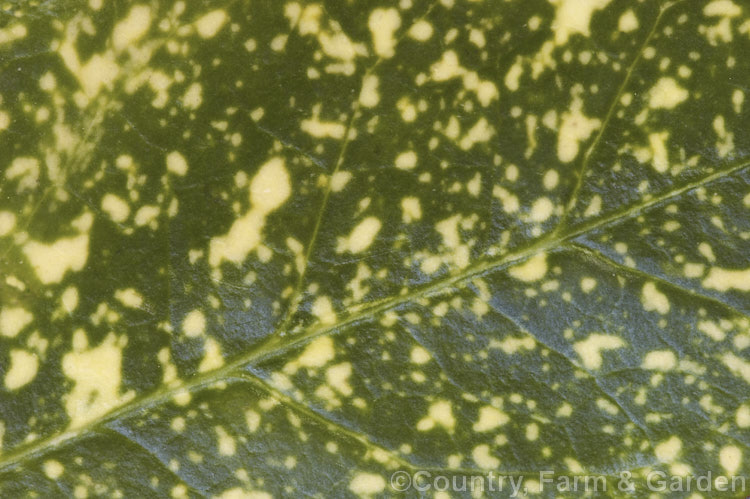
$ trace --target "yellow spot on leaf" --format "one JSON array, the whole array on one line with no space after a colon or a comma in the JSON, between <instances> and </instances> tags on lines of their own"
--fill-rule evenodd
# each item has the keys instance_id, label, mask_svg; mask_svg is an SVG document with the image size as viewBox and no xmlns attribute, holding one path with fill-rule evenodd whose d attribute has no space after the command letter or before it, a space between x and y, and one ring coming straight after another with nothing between
<instances>
[{"instance_id":1,"label":"yellow spot on leaf","mask_svg":"<svg viewBox=\"0 0 750 499\"><path fill-rule=\"evenodd\" d=\"M472 453L472 457L479 467L485 469L496 469L500 464L500 460L490 454L490 447L486 444L480 444L473 449Z\"/></svg>"},{"instance_id":2,"label":"yellow spot on leaf","mask_svg":"<svg viewBox=\"0 0 750 499\"><path fill-rule=\"evenodd\" d=\"M359 253L369 248L375 239L382 226L380 221L377 217L370 216L361 221L352 231L348 237L344 238L339 238L337 249L339 253L346 251L353 253Z\"/></svg>"},{"instance_id":3,"label":"yellow spot on leaf","mask_svg":"<svg viewBox=\"0 0 750 499\"><path fill-rule=\"evenodd\" d=\"M428 415L422 419L417 424L417 429L420 431L428 431L432 429L437 425L441 426L450 432L452 432L455 426L455 419L452 412L452 407L450 401L439 401L432 403L428 410Z\"/></svg>"},{"instance_id":4,"label":"yellow spot on leaf","mask_svg":"<svg viewBox=\"0 0 750 499\"><path fill-rule=\"evenodd\" d=\"M678 456L682 447L682 441L677 437L672 435L672 437L656 446L654 450L655 452L655 456L661 461L665 463L672 463Z\"/></svg>"},{"instance_id":5,"label":"yellow spot on leaf","mask_svg":"<svg viewBox=\"0 0 750 499\"><path fill-rule=\"evenodd\" d=\"M584 366L588 369L600 369L602 365L602 351L615 349L624 347L625 343L620 337L611 335L597 334L592 334L585 340L574 343L574 349L578 354L582 361Z\"/></svg>"},{"instance_id":6,"label":"yellow spot on leaf","mask_svg":"<svg viewBox=\"0 0 750 499\"><path fill-rule=\"evenodd\" d=\"M742 462L742 451L737 446L729 445L722 448L719 454L719 459L720 463L727 473L727 475L732 476L739 470Z\"/></svg>"},{"instance_id":7,"label":"yellow spot on leaf","mask_svg":"<svg viewBox=\"0 0 750 499\"><path fill-rule=\"evenodd\" d=\"M491 431L500 426L504 425L510 421L510 419L508 415L493 406L483 406L479 412L479 419L472 427L475 432L486 432Z\"/></svg>"},{"instance_id":8,"label":"yellow spot on leaf","mask_svg":"<svg viewBox=\"0 0 750 499\"><path fill-rule=\"evenodd\" d=\"M389 58L393 56L396 43L395 33L401 24L401 19L397 9L393 8L375 8L369 17L368 24L372 37L374 48L377 55L384 58Z\"/></svg>"},{"instance_id":9,"label":"yellow spot on leaf","mask_svg":"<svg viewBox=\"0 0 750 499\"><path fill-rule=\"evenodd\" d=\"M58 479L63 474L64 470L64 466L59 462L55 460L48 460L44 462L43 467L44 472L47 477L53 480Z\"/></svg>"},{"instance_id":10,"label":"yellow spot on leaf","mask_svg":"<svg viewBox=\"0 0 750 499\"><path fill-rule=\"evenodd\" d=\"M166 162L167 170L172 173L179 176L183 176L187 173L188 169L188 165L186 160L182 154L177 151L173 151L168 154L166 158Z\"/></svg>"},{"instance_id":11,"label":"yellow spot on leaf","mask_svg":"<svg viewBox=\"0 0 750 499\"><path fill-rule=\"evenodd\" d=\"M128 288L115 291L115 298L119 301L125 306L131 308L139 308L143 303L143 298L135 289L131 288Z\"/></svg>"},{"instance_id":12,"label":"yellow spot on leaf","mask_svg":"<svg viewBox=\"0 0 750 499\"><path fill-rule=\"evenodd\" d=\"M63 356L62 363L63 372L74 384L72 391L64 396L66 411L70 419L70 428L77 428L100 417L133 397L132 391L124 395L120 393L121 376L122 350L127 342L127 337L117 337L111 332L98 347L89 348L84 330L79 329L73 335L73 350Z\"/></svg>"},{"instance_id":13,"label":"yellow spot on leaf","mask_svg":"<svg viewBox=\"0 0 750 499\"><path fill-rule=\"evenodd\" d=\"M532 282L537 281L543 278L547 271L547 257L546 253L540 253L530 258L525 262L519 264L512 267L508 271L511 277L526 282Z\"/></svg>"},{"instance_id":14,"label":"yellow spot on leaf","mask_svg":"<svg viewBox=\"0 0 750 499\"><path fill-rule=\"evenodd\" d=\"M427 350L420 346L415 346L411 351L410 355L410 359L412 363L420 365L428 362L431 360L431 356Z\"/></svg>"},{"instance_id":15,"label":"yellow spot on leaf","mask_svg":"<svg viewBox=\"0 0 750 499\"><path fill-rule=\"evenodd\" d=\"M356 494L363 495L372 495L380 493L384 491L386 486L385 478L377 474L362 472L358 472L352 479L349 485L349 489Z\"/></svg>"},{"instance_id":16,"label":"yellow spot on leaf","mask_svg":"<svg viewBox=\"0 0 750 499\"><path fill-rule=\"evenodd\" d=\"M4 381L5 387L9 390L15 390L24 386L32 381L36 376L38 370L39 362L37 356L24 350L14 349L10 351L10 365L7 369Z\"/></svg>"},{"instance_id":17,"label":"yellow spot on leaf","mask_svg":"<svg viewBox=\"0 0 750 499\"><path fill-rule=\"evenodd\" d=\"M688 98L688 91L681 87L673 78L667 77L661 77L649 92L649 107L656 109L672 109L684 101Z\"/></svg>"},{"instance_id":18,"label":"yellow spot on leaf","mask_svg":"<svg viewBox=\"0 0 750 499\"><path fill-rule=\"evenodd\" d=\"M113 30L112 39L115 50L120 51L135 43L146 34L150 26L151 20L151 11L149 7L144 5L138 5L131 8L126 18L116 24Z\"/></svg>"},{"instance_id":19,"label":"yellow spot on leaf","mask_svg":"<svg viewBox=\"0 0 750 499\"><path fill-rule=\"evenodd\" d=\"M3 307L0 311L0 333L4 336L13 338L28 325L33 319L33 315L24 308L22 307Z\"/></svg>"},{"instance_id":20,"label":"yellow spot on leaf","mask_svg":"<svg viewBox=\"0 0 750 499\"><path fill-rule=\"evenodd\" d=\"M578 34L588 37L590 34L590 24L592 15L595 11L603 9L609 4L611 0L550 0L556 9L555 17L552 23L552 28L554 32L554 40L556 45L563 45L567 43L570 36L574 34Z\"/></svg>"},{"instance_id":21,"label":"yellow spot on leaf","mask_svg":"<svg viewBox=\"0 0 750 499\"><path fill-rule=\"evenodd\" d=\"M642 368L650 370L662 370L664 371L672 369L676 366L676 356L672 351L666 350L660 350L658 351L650 351L645 357L642 364Z\"/></svg>"},{"instance_id":22,"label":"yellow spot on leaf","mask_svg":"<svg viewBox=\"0 0 750 499\"><path fill-rule=\"evenodd\" d=\"M642 289L641 300L643 306L646 311L655 311L663 315L668 313L670 309L670 304L667 296L659 291L656 287L654 283L649 282L644 285Z\"/></svg>"},{"instance_id":23,"label":"yellow spot on leaf","mask_svg":"<svg viewBox=\"0 0 750 499\"><path fill-rule=\"evenodd\" d=\"M195 22L195 26L198 33L202 38L211 38L215 36L223 26L227 20L227 16L225 11L217 9L210 12L202 16Z\"/></svg>"},{"instance_id":24,"label":"yellow spot on leaf","mask_svg":"<svg viewBox=\"0 0 750 499\"><path fill-rule=\"evenodd\" d=\"M188 313L185 317L182 324L182 329L184 334L189 337L196 337L205 334L206 321L204 315L200 310L196 309Z\"/></svg>"},{"instance_id":25,"label":"yellow spot on leaf","mask_svg":"<svg viewBox=\"0 0 750 499\"><path fill-rule=\"evenodd\" d=\"M741 291L750 291L750 269L740 270L726 269L714 267L710 269L707 277L703 280L702 285L709 289L713 289L724 292L734 289Z\"/></svg>"},{"instance_id":26,"label":"yellow spot on leaf","mask_svg":"<svg viewBox=\"0 0 750 499\"><path fill-rule=\"evenodd\" d=\"M224 365L224 361L219 343L209 336L204 343L204 355L199 367L199 372L205 372L217 369Z\"/></svg>"}]
</instances>

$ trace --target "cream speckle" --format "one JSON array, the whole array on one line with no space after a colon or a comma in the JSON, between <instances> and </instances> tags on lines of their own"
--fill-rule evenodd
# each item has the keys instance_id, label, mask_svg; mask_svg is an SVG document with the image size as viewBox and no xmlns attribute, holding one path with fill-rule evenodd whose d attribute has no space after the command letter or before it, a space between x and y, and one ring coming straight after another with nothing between
<instances>
[{"instance_id":1,"label":"cream speckle","mask_svg":"<svg viewBox=\"0 0 750 499\"><path fill-rule=\"evenodd\" d=\"M199 108L202 103L202 86L198 83L192 83L188 88L183 96L182 100L185 107L190 110L194 110Z\"/></svg>"},{"instance_id":2,"label":"cream speckle","mask_svg":"<svg viewBox=\"0 0 750 499\"><path fill-rule=\"evenodd\" d=\"M641 367L644 369L653 370L664 370L664 371L672 369L676 366L676 356L672 351L666 350L659 350L655 351L652 351L647 354L644 359Z\"/></svg>"},{"instance_id":3,"label":"cream speckle","mask_svg":"<svg viewBox=\"0 0 750 499\"><path fill-rule=\"evenodd\" d=\"M732 97L733 108L735 112L739 114L742 110L743 105L744 101L744 92L738 89L733 92Z\"/></svg>"},{"instance_id":4,"label":"cream speckle","mask_svg":"<svg viewBox=\"0 0 750 499\"><path fill-rule=\"evenodd\" d=\"M494 340L490 343L490 347L496 347L501 349L505 353L509 355L514 354L521 350L531 350L535 348L535 343L534 339L528 336L519 338L519 337L508 336L500 342Z\"/></svg>"},{"instance_id":5,"label":"cream speckle","mask_svg":"<svg viewBox=\"0 0 750 499\"><path fill-rule=\"evenodd\" d=\"M112 35L113 45L117 51L123 50L143 37L149 29L152 17L150 7L143 5L139 5L131 8L126 18L121 21L114 27Z\"/></svg>"},{"instance_id":6,"label":"cream speckle","mask_svg":"<svg viewBox=\"0 0 750 499\"><path fill-rule=\"evenodd\" d=\"M16 224L16 216L12 213L8 211L0 211L0 237L7 235L13 230Z\"/></svg>"},{"instance_id":7,"label":"cream speckle","mask_svg":"<svg viewBox=\"0 0 750 499\"><path fill-rule=\"evenodd\" d=\"M331 178L331 188L332 192L339 192L343 190L350 180L351 180L352 176L351 172L341 170L334 173Z\"/></svg>"},{"instance_id":8,"label":"cream speckle","mask_svg":"<svg viewBox=\"0 0 750 499\"><path fill-rule=\"evenodd\" d=\"M10 126L10 121L11 123L10 117L7 112L3 111L0 111L0 131L4 131L5 130Z\"/></svg>"},{"instance_id":9,"label":"cream speckle","mask_svg":"<svg viewBox=\"0 0 750 499\"><path fill-rule=\"evenodd\" d=\"M321 367L334 358L335 353L333 340L329 337L323 336L318 338L308 345L296 361L296 366L308 368L316 368Z\"/></svg>"},{"instance_id":10,"label":"cream speckle","mask_svg":"<svg viewBox=\"0 0 750 499\"><path fill-rule=\"evenodd\" d=\"M314 118L303 120L301 124L301 128L303 131L316 138L327 138L342 139L346 131L346 127L342 123L322 121L316 116L312 117Z\"/></svg>"},{"instance_id":11,"label":"cream speckle","mask_svg":"<svg viewBox=\"0 0 750 499\"><path fill-rule=\"evenodd\" d=\"M496 185L493 189L493 196L497 198L502 202L503 210L507 213L515 213L519 208L519 201L517 197L504 188Z\"/></svg>"},{"instance_id":12,"label":"cream speckle","mask_svg":"<svg viewBox=\"0 0 750 499\"><path fill-rule=\"evenodd\" d=\"M711 246L707 242L703 242L698 245L698 249L699 253L705 257L709 262L715 262L716 259Z\"/></svg>"},{"instance_id":13,"label":"cream speckle","mask_svg":"<svg viewBox=\"0 0 750 499\"><path fill-rule=\"evenodd\" d=\"M184 334L189 337L196 337L205 334L206 321L204 315L200 310L196 309L188 313L185 317L182 324L182 329Z\"/></svg>"},{"instance_id":14,"label":"cream speckle","mask_svg":"<svg viewBox=\"0 0 750 499\"><path fill-rule=\"evenodd\" d=\"M569 110L563 113L558 134L557 151L558 158L564 163L568 163L574 160L578 155L581 142L588 139L592 133L602 125L600 119L589 118L582 113L583 102L579 97L575 97L572 102Z\"/></svg>"},{"instance_id":15,"label":"cream speckle","mask_svg":"<svg viewBox=\"0 0 750 499\"><path fill-rule=\"evenodd\" d=\"M415 346L411 351L410 355L410 359L412 363L420 365L429 362L431 358L431 356L427 350L420 346Z\"/></svg>"},{"instance_id":16,"label":"cream speckle","mask_svg":"<svg viewBox=\"0 0 750 499\"><path fill-rule=\"evenodd\" d=\"M680 453L682 446L681 440L677 436L672 436L667 440L657 445L654 450L657 458L661 461L666 463L670 463L674 461Z\"/></svg>"},{"instance_id":17,"label":"cream speckle","mask_svg":"<svg viewBox=\"0 0 750 499\"><path fill-rule=\"evenodd\" d=\"M737 446L729 445L722 448L719 454L719 461L722 466L730 476L734 475L739 470L742 460L742 451Z\"/></svg>"},{"instance_id":18,"label":"cream speckle","mask_svg":"<svg viewBox=\"0 0 750 499\"><path fill-rule=\"evenodd\" d=\"M714 289L721 292L725 292L734 289L741 291L750 291L750 269L740 270L725 269L718 267L712 267L709 271L708 276L702 281L702 285L709 289Z\"/></svg>"},{"instance_id":19,"label":"cream speckle","mask_svg":"<svg viewBox=\"0 0 750 499\"><path fill-rule=\"evenodd\" d=\"M398 169L407 170L413 169L417 163L417 154L413 151L406 151L398 155L395 160L395 165Z\"/></svg>"},{"instance_id":20,"label":"cream speckle","mask_svg":"<svg viewBox=\"0 0 750 499\"><path fill-rule=\"evenodd\" d=\"M33 157L22 156L13 159L10 165L5 171L5 175L7 179L12 180L19 179L18 184L18 191L21 192L31 189L33 189L37 186L40 172L40 168L39 161Z\"/></svg>"},{"instance_id":21,"label":"cream speckle","mask_svg":"<svg viewBox=\"0 0 750 499\"><path fill-rule=\"evenodd\" d=\"M227 16L225 11L218 9L205 14L195 22L196 29L200 37L205 38L211 38L215 36L227 21Z\"/></svg>"},{"instance_id":22,"label":"cream speckle","mask_svg":"<svg viewBox=\"0 0 750 499\"><path fill-rule=\"evenodd\" d=\"M509 69L505 76L504 82L507 88L513 92L514 91L518 90L519 86L520 77L522 76L523 70L521 59L519 58Z\"/></svg>"},{"instance_id":23,"label":"cream speckle","mask_svg":"<svg viewBox=\"0 0 750 499\"><path fill-rule=\"evenodd\" d=\"M337 317L330 299L325 296L319 296L313 303L311 311L314 316L323 324L332 324L336 322Z\"/></svg>"},{"instance_id":24,"label":"cream speckle","mask_svg":"<svg viewBox=\"0 0 750 499\"><path fill-rule=\"evenodd\" d=\"M556 416L559 417L568 417L572 414L573 410L572 406L568 403L564 402L558 409L556 412Z\"/></svg>"},{"instance_id":25,"label":"cream speckle","mask_svg":"<svg viewBox=\"0 0 750 499\"><path fill-rule=\"evenodd\" d=\"M554 206L549 198L544 197L536 200L533 204L531 208L530 214L530 218L532 221L540 223L546 221L552 214L554 210Z\"/></svg>"},{"instance_id":26,"label":"cream speckle","mask_svg":"<svg viewBox=\"0 0 750 499\"><path fill-rule=\"evenodd\" d=\"M684 275L689 278L696 278L700 277L704 274L705 270L705 265L697 263L685 263L683 270Z\"/></svg>"},{"instance_id":27,"label":"cream speckle","mask_svg":"<svg viewBox=\"0 0 750 499\"><path fill-rule=\"evenodd\" d=\"M55 460L47 460L43 465L43 469L46 476L51 479L54 480L58 479L63 474L64 470L64 466L59 462Z\"/></svg>"},{"instance_id":28,"label":"cream speckle","mask_svg":"<svg viewBox=\"0 0 750 499\"><path fill-rule=\"evenodd\" d=\"M481 189L481 173L476 173L474 177L467 183L467 190L471 196L476 197L480 195Z\"/></svg>"},{"instance_id":29,"label":"cream speckle","mask_svg":"<svg viewBox=\"0 0 750 499\"><path fill-rule=\"evenodd\" d=\"M556 45L563 45L567 43L570 36L574 34L578 34L588 37L590 34L590 24L593 13L598 10L603 9L609 4L611 0L550 0L556 9L555 17L552 26L554 33L554 40Z\"/></svg>"},{"instance_id":30,"label":"cream speckle","mask_svg":"<svg viewBox=\"0 0 750 499\"><path fill-rule=\"evenodd\" d=\"M721 358L724 363L732 373L742 378L746 383L750 384L750 363L743 358L739 357L733 353L725 353Z\"/></svg>"},{"instance_id":31,"label":"cream speckle","mask_svg":"<svg viewBox=\"0 0 750 499\"><path fill-rule=\"evenodd\" d=\"M738 427L742 428L746 428L750 427L750 407L747 405L742 405L737 411L735 416L735 420Z\"/></svg>"},{"instance_id":32,"label":"cream speckle","mask_svg":"<svg viewBox=\"0 0 750 499\"><path fill-rule=\"evenodd\" d=\"M410 223L417 220L421 219L422 214L421 205L419 199L415 197L406 197L401 200L402 220L406 223Z\"/></svg>"},{"instance_id":33,"label":"cream speckle","mask_svg":"<svg viewBox=\"0 0 750 499\"><path fill-rule=\"evenodd\" d=\"M220 368L225 363L221 352L221 348L218 342L209 336L204 343L204 355L198 368L199 372L205 372Z\"/></svg>"},{"instance_id":34,"label":"cream speckle","mask_svg":"<svg viewBox=\"0 0 750 499\"><path fill-rule=\"evenodd\" d=\"M612 335L596 334L592 334L585 340L574 343L574 349L578 354L582 361L584 366L588 369L599 369L602 365L602 351L607 350L611 350L624 347L625 343L620 337Z\"/></svg>"},{"instance_id":35,"label":"cream speckle","mask_svg":"<svg viewBox=\"0 0 750 499\"><path fill-rule=\"evenodd\" d=\"M135 289L131 288L127 288L125 289L117 290L114 295L117 300L125 306L131 308L138 308L142 306L143 302L143 298Z\"/></svg>"},{"instance_id":36,"label":"cream speckle","mask_svg":"<svg viewBox=\"0 0 750 499\"><path fill-rule=\"evenodd\" d=\"M464 150L470 150L475 144L489 141L494 133L494 129L490 126L488 121L483 117L478 120L476 124L470 128L461 140L459 146Z\"/></svg>"},{"instance_id":37,"label":"cream speckle","mask_svg":"<svg viewBox=\"0 0 750 499\"><path fill-rule=\"evenodd\" d=\"M532 282L537 281L544 277L547 271L547 257L546 253L540 253L530 258L525 262L519 264L512 267L508 271L511 277L526 282Z\"/></svg>"},{"instance_id":38,"label":"cream speckle","mask_svg":"<svg viewBox=\"0 0 750 499\"><path fill-rule=\"evenodd\" d=\"M98 347L89 348L85 332L80 329L73 334L73 350L62 357L62 371L74 384L72 391L64 396L66 411L70 419L70 428L77 428L103 415L121 404L133 396L133 391L125 395L120 394L122 350L127 341L126 337L117 337L110 333Z\"/></svg>"},{"instance_id":39,"label":"cream speckle","mask_svg":"<svg viewBox=\"0 0 750 499\"><path fill-rule=\"evenodd\" d=\"M0 332L3 336L10 337L14 337L28 325L33 319L33 315L24 308L22 307L3 307L0 311Z\"/></svg>"},{"instance_id":40,"label":"cream speckle","mask_svg":"<svg viewBox=\"0 0 750 499\"><path fill-rule=\"evenodd\" d=\"M20 388L31 382L37 374L39 363L37 356L24 350L14 349L10 351L10 365L7 369L4 381L5 387L9 390L15 390Z\"/></svg>"},{"instance_id":41,"label":"cream speckle","mask_svg":"<svg viewBox=\"0 0 750 499\"><path fill-rule=\"evenodd\" d=\"M69 287L64 290L61 296L61 303L63 308L66 312L71 313L77 308L79 300L78 290L74 287Z\"/></svg>"},{"instance_id":42,"label":"cream speckle","mask_svg":"<svg viewBox=\"0 0 750 499\"><path fill-rule=\"evenodd\" d=\"M588 277L583 277L580 282L580 286L583 292L587 294L594 290L598 282L594 278Z\"/></svg>"},{"instance_id":43,"label":"cream speckle","mask_svg":"<svg viewBox=\"0 0 750 499\"><path fill-rule=\"evenodd\" d=\"M473 425L472 429L477 432L486 432L491 431L502 425L507 424L510 420L509 416L497 408L492 406L485 406L480 409L478 421Z\"/></svg>"},{"instance_id":44,"label":"cream speckle","mask_svg":"<svg viewBox=\"0 0 750 499\"><path fill-rule=\"evenodd\" d=\"M396 43L395 33L401 24L401 18L396 8L377 8L372 11L368 21L368 26L372 36L374 48L377 55L384 58L389 58L393 56Z\"/></svg>"},{"instance_id":45,"label":"cream speckle","mask_svg":"<svg viewBox=\"0 0 750 499\"><path fill-rule=\"evenodd\" d=\"M641 301L643 306L646 311L655 311L662 315L668 313L670 309L670 304L667 296L659 291L656 287L654 283L650 282L643 285L641 296Z\"/></svg>"},{"instance_id":46,"label":"cream speckle","mask_svg":"<svg viewBox=\"0 0 750 499\"><path fill-rule=\"evenodd\" d=\"M724 340L725 336L725 332L717 325L713 322L709 321L700 321L697 326L698 330L702 332L711 338L715 341L720 341Z\"/></svg>"},{"instance_id":47,"label":"cream speckle","mask_svg":"<svg viewBox=\"0 0 750 499\"><path fill-rule=\"evenodd\" d=\"M269 213L279 208L289 197L291 193L291 181L283 159L279 157L274 157L262 165L258 172L253 178L250 185L250 199L254 208L265 214Z\"/></svg>"},{"instance_id":48,"label":"cream speckle","mask_svg":"<svg viewBox=\"0 0 750 499\"><path fill-rule=\"evenodd\" d=\"M380 100L380 96L378 91L379 83L379 78L375 75L368 75L364 78L359 98L359 101L362 106L370 108L377 106Z\"/></svg>"},{"instance_id":49,"label":"cream speckle","mask_svg":"<svg viewBox=\"0 0 750 499\"><path fill-rule=\"evenodd\" d=\"M473 449L472 453L472 457L479 467L485 469L496 469L500 464L500 460L490 454L490 447L486 444L480 444Z\"/></svg>"},{"instance_id":50,"label":"cream speckle","mask_svg":"<svg viewBox=\"0 0 750 499\"><path fill-rule=\"evenodd\" d=\"M251 433L257 431L260 425L261 420L261 416L256 411L250 410L245 411L245 420L249 430Z\"/></svg>"},{"instance_id":51,"label":"cream speckle","mask_svg":"<svg viewBox=\"0 0 750 499\"><path fill-rule=\"evenodd\" d=\"M329 385L344 396L348 396L352 394L353 390L348 380L352 372L352 367L351 363L345 362L330 367L326 371L326 380Z\"/></svg>"},{"instance_id":52,"label":"cream speckle","mask_svg":"<svg viewBox=\"0 0 750 499\"><path fill-rule=\"evenodd\" d=\"M384 492L386 485L385 479L381 476L373 473L359 472L352 479L349 485L349 489L356 494L363 495L372 495Z\"/></svg>"},{"instance_id":53,"label":"cream speckle","mask_svg":"<svg viewBox=\"0 0 750 499\"><path fill-rule=\"evenodd\" d=\"M265 219L268 214L281 206L288 198L291 193L291 181L283 159L277 157L269 160L261 167L250 183L250 199L253 206L249 212L235 221L227 234L212 239L210 243L209 262L212 266L217 266L225 259L235 263L240 263L245 260L250 252L256 249L261 241L261 232L265 224Z\"/></svg>"},{"instance_id":54,"label":"cream speckle","mask_svg":"<svg viewBox=\"0 0 750 499\"><path fill-rule=\"evenodd\" d=\"M236 452L236 443L234 438L230 435L227 432L222 426L217 426L215 429L217 434L218 440L218 444L219 454L223 456L233 456Z\"/></svg>"},{"instance_id":55,"label":"cream speckle","mask_svg":"<svg viewBox=\"0 0 750 499\"><path fill-rule=\"evenodd\" d=\"M638 19L632 9L629 9L619 17L618 26L619 31L627 33L631 32L639 28L639 23Z\"/></svg>"},{"instance_id":56,"label":"cream speckle","mask_svg":"<svg viewBox=\"0 0 750 499\"><path fill-rule=\"evenodd\" d=\"M45 244L31 240L24 246L23 251L40 281L45 284L59 283L68 271L81 271L87 261L89 240L88 234L74 237L60 239L51 244Z\"/></svg>"},{"instance_id":57,"label":"cream speckle","mask_svg":"<svg viewBox=\"0 0 750 499\"><path fill-rule=\"evenodd\" d=\"M452 404L448 401L438 401L431 404L428 410L428 415L422 419L417 424L417 430L422 431L428 431L432 429L437 425L441 426L445 429L452 432L455 425L455 419L452 412Z\"/></svg>"},{"instance_id":58,"label":"cream speckle","mask_svg":"<svg viewBox=\"0 0 750 499\"><path fill-rule=\"evenodd\" d=\"M457 54L453 50L449 50L444 52L440 60L432 65L430 70L432 78L436 81L445 81L453 78L462 75L464 71L459 62Z\"/></svg>"},{"instance_id":59,"label":"cream speckle","mask_svg":"<svg viewBox=\"0 0 750 499\"><path fill-rule=\"evenodd\" d=\"M382 226L382 224L378 218L371 216L361 221L352 231L350 235L346 238L339 238L337 250L340 253L346 251L353 253L359 253L369 248L374 241Z\"/></svg>"},{"instance_id":60,"label":"cream speckle","mask_svg":"<svg viewBox=\"0 0 750 499\"><path fill-rule=\"evenodd\" d=\"M703 10L703 14L708 17L735 17L740 15L742 11L740 7L730 0L714 0L706 5Z\"/></svg>"},{"instance_id":61,"label":"cream speckle","mask_svg":"<svg viewBox=\"0 0 750 499\"><path fill-rule=\"evenodd\" d=\"M688 95L688 91L681 87L673 78L667 77L661 77L649 92L649 107L656 109L672 109L687 99Z\"/></svg>"},{"instance_id":62,"label":"cream speckle","mask_svg":"<svg viewBox=\"0 0 750 499\"><path fill-rule=\"evenodd\" d=\"M101 207L110 217L114 221L118 223L124 222L128 217L130 213L129 205L121 198L113 194L107 194L102 198Z\"/></svg>"},{"instance_id":63,"label":"cream speckle","mask_svg":"<svg viewBox=\"0 0 750 499\"><path fill-rule=\"evenodd\" d=\"M409 36L414 39L422 42L426 41L431 37L433 33L433 29L432 25L428 22L424 20L418 20L409 30Z\"/></svg>"},{"instance_id":64,"label":"cream speckle","mask_svg":"<svg viewBox=\"0 0 750 499\"><path fill-rule=\"evenodd\" d=\"M526 439L530 441L535 441L538 439L539 433L539 428L537 424L536 423L532 423L526 426Z\"/></svg>"},{"instance_id":65,"label":"cream speckle","mask_svg":"<svg viewBox=\"0 0 750 499\"><path fill-rule=\"evenodd\" d=\"M553 169L549 169L545 174L543 178L543 184L546 190L552 190L556 188L558 184L559 180L559 175L557 171Z\"/></svg>"},{"instance_id":66,"label":"cream speckle","mask_svg":"<svg viewBox=\"0 0 750 499\"><path fill-rule=\"evenodd\" d=\"M669 132L655 132L650 134L649 135L649 143L651 150L652 161L651 164L656 171L660 173L665 173L669 168L669 160L667 147L666 143L669 137Z\"/></svg>"},{"instance_id":67,"label":"cream speckle","mask_svg":"<svg viewBox=\"0 0 750 499\"><path fill-rule=\"evenodd\" d=\"M188 165L186 160L182 154L177 151L173 151L168 154L166 158L166 165L169 172L179 176L183 176L187 173L188 169Z\"/></svg>"},{"instance_id":68,"label":"cream speckle","mask_svg":"<svg viewBox=\"0 0 750 499\"><path fill-rule=\"evenodd\" d=\"M145 225L150 224L156 220L160 212L159 207L154 205L145 205L138 209L135 215L134 220L136 226L140 227Z\"/></svg>"}]
</instances>

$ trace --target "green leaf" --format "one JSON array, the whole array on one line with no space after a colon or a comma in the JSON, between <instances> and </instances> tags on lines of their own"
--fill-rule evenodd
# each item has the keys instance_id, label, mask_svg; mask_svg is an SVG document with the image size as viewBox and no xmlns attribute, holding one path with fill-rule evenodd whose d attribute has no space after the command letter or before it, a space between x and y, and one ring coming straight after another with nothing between
<instances>
[{"instance_id":1,"label":"green leaf","mask_svg":"<svg viewBox=\"0 0 750 499\"><path fill-rule=\"evenodd\" d=\"M471 476L496 478L479 496L509 497L513 478L529 496L548 497L737 497L748 495L732 477L750 473L750 260L750 122L745 101L750 45L750 10L738 0L632 2L617 0L270 1L10 1L0 17L0 497L471 497ZM562 490L564 479L600 477L597 488ZM419 481L402 494L390 477L398 470ZM467 490L440 490L450 480L468 478ZM692 481L709 473L730 479L725 491L720 480Z\"/></svg>"}]
</instances>

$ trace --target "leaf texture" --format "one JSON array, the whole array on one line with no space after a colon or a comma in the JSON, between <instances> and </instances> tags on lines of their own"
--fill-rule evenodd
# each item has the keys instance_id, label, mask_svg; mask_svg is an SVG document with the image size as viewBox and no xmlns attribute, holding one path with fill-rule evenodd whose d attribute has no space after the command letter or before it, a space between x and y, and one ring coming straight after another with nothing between
<instances>
[{"instance_id":1,"label":"leaf texture","mask_svg":"<svg viewBox=\"0 0 750 499\"><path fill-rule=\"evenodd\" d=\"M277 1L59 1L5 3L0 20L0 497L472 497L471 490L395 489L389 479L396 470L458 478L494 474L523 478L525 494L538 497L741 497L743 490L649 490L647 477L748 474L750 354L750 137L746 102L750 21L749 7L738 1L511 0ZM607 490L564 490L542 480L543 469L562 477L598 475ZM623 476L631 477L636 490L618 489ZM504 491L483 490L478 496L509 497Z\"/></svg>"}]
</instances>

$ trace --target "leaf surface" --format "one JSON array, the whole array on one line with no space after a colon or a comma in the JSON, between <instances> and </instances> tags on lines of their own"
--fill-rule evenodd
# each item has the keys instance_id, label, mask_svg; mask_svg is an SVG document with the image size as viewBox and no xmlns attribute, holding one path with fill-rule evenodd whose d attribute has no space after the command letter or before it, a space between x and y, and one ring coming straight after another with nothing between
<instances>
[{"instance_id":1,"label":"leaf surface","mask_svg":"<svg viewBox=\"0 0 750 499\"><path fill-rule=\"evenodd\" d=\"M0 35L0 497L391 497L394 471L458 478L494 474L522 478L525 493L541 497L695 497L695 490L648 489L647 477L748 474L750 357L750 191L748 118L745 102L750 26L747 7L731 0L660 2L593 0L349 2L204 1L143 3L59 0L55 2L10 2L3 8ZM556 478L602 476L607 490L562 490ZM440 491L439 481L403 492L404 497L471 497L471 490ZM743 496L715 484L705 497ZM631 477L635 491L620 489L622 477ZM484 490L486 496L508 497L508 482L504 491Z\"/></svg>"}]
</instances>

